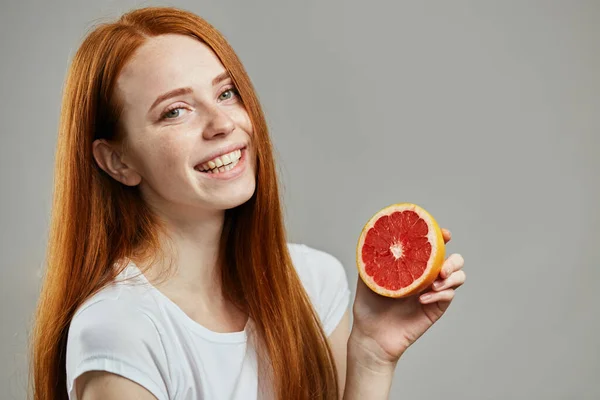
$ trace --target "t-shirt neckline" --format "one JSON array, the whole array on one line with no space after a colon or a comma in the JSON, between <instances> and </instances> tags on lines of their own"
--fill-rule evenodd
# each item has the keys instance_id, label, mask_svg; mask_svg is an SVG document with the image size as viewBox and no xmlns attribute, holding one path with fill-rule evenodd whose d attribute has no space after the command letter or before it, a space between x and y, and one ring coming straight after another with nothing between
<instances>
[{"instance_id":1,"label":"t-shirt neckline","mask_svg":"<svg viewBox=\"0 0 600 400\"><path fill-rule=\"evenodd\" d=\"M135 274L150 290L154 294L156 299L162 305L169 308L186 327L203 338L212 342L219 343L243 343L247 341L248 331L252 322L249 317L243 331L234 332L220 332L212 331L191 318L173 301L151 283L133 261L130 261L126 268L132 270Z\"/></svg>"}]
</instances>

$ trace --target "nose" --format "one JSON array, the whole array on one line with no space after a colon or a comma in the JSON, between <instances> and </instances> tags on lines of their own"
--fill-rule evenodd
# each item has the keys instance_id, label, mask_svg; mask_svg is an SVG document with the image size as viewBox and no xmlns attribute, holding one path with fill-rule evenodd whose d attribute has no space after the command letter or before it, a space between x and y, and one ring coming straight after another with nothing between
<instances>
[{"instance_id":1,"label":"nose","mask_svg":"<svg viewBox=\"0 0 600 400\"><path fill-rule=\"evenodd\" d=\"M209 120L203 132L204 138L208 140L213 138L217 136L226 136L232 132L235 128L235 124L229 115L216 106L206 111L210 115L208 116Z\"/></svg>"}]
</instances>

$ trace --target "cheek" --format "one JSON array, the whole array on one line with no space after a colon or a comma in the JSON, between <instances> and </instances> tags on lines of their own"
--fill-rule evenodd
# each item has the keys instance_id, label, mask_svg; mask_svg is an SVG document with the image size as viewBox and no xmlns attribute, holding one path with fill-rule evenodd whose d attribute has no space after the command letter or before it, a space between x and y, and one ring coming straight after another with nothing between
<instances>
[{"instance_id":1,"label":"cheek","mask_svg":"<svg viewBox=\"0 0 600 400\"><path fill-rule=\"evenodd\" d=\"M147 177L153 176L158 177L165 175L171 175L176 170L182 170L187 164L189 145L183 140L164 139L166 140L149 141L145 142L144 146L140 146L137 156L143 166L143 170Z\"/></svg>"},{"instance_id":2,"label":"cheek","mask_svg":"<svg viewBox=\"0 0 600 400\"><path fill-rule=\"evenodd\" d=\"M172 141L168 141L160 144L158 148L156 149L157 153L157 157L160 162L155 165L155 168L163 168L171 170L175 168L180 168L184 165L187 158L186 150L188 147L181 142Z\"/></svg>"},{"instance_id":3,"label":"cheek","mask_svg":"<svg viewBox=\"0 0 600 400\"><path fill-rule=\"evenodd\" d=\"M244 108L241 108L232 116L236 124L249 135L252 136L253 134L253 129L249 115Z\"/></svg>"}]
</instances>

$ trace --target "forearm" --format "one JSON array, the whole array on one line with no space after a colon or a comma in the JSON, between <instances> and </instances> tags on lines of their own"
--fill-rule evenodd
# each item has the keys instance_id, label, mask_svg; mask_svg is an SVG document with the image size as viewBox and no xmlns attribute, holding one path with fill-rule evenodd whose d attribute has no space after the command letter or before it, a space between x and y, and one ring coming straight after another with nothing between
<instances>
[{"instance_id":1,"label":"forearm","mask_svg":"<svg viewBox=\"0 0 600 400\"><path fill-rule=\"evenodd\" d=\"M379 361L374 355L374 352L369 348L369 344L351 333L348 343L346 379L343 400L359 400L357 399L381 400L389 398L389 393L395 371L396 363Z\"/></svg>"}]
</instances>

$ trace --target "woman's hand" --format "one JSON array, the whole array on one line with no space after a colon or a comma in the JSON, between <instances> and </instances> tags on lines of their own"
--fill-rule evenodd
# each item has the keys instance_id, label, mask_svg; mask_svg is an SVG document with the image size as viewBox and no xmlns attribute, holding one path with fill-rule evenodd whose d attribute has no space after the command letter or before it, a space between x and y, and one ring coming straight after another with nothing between
<instances>
[{"instance_id":1,"label":"woman's hand","mask_svg":"<svg viewBox=\"0 0 600 400\"><path fill-rule=\"evenodd\" d=\"M364 361L374 366L394 365L407 348L431 327L445 312L454 297L455 289L462 285L465 281L466 276L463 270L464 260L459 254L452 254L445 261L439 276L429 289L420 294L400 299L389 298L376 294L358 277L357 291L353 309L354 321L349 344L360 348L361 355L371 358ZM448 230L442 229L443 236L446 244L452 236Z\"/></svg>"}]
</instances>

